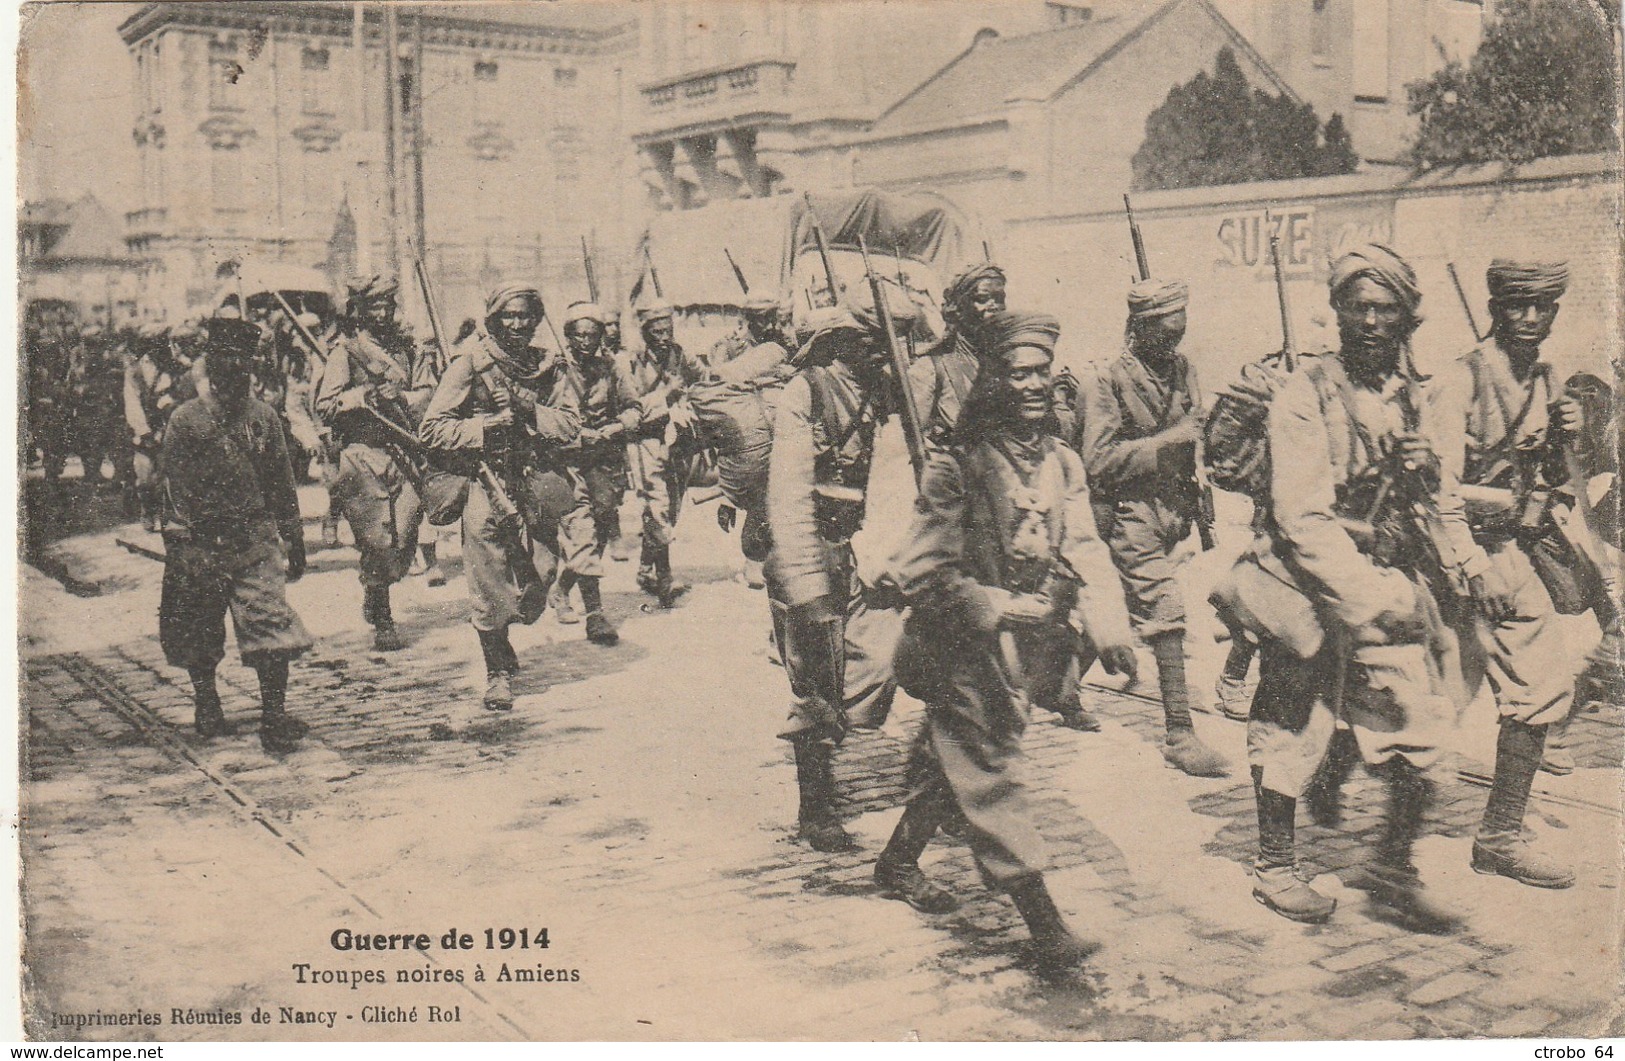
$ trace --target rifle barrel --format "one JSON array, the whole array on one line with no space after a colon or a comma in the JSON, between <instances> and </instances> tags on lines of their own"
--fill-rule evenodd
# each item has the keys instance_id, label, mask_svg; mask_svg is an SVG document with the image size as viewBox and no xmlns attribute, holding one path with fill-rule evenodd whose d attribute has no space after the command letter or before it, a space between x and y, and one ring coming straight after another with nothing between
<instances>
[{"instance_id":1,"label":"rifle barrel","mask_svg":"<svg viewBox=\"0 0 1625 1061\"><path fill-rule=\"evenodd\" d=\"M1447 269L1465 314L1476 343L1486 337L1479 330L1473 310L1459 277L1454 262L1448 262Z\"/></svg>"},{"instance_id":2,"label":"rifle barrel","mask_svg":"<svg viewBox=\"0 0 1625 1061\"><path fill-rule=\"evenodd\" d=\"M829 288L832 306L839 304L839 291L826 239L809 193L804 192L804 199L809 215L817 249L819 253Z\"/></svg>"},{"instance_id":3,"label":"rifle barrel","mask_svg":"<svg viewBox=\"0 0 1625 1061\"><path fill-rule=\"evenodd\" d=\"M1141 231L1134 216L1129 194L1125 193L1123 198L1131 232L1131 237L1140 281L1151 279L1147 255Z\"/></svg>"},{"instance_id":4,"label":"rifle barrel","mask_svg":"<svg viewBox=\"0 0 1625 1061\"><path fill-rule=\"evenodd\" d=\"M1295 370L1296 344L1284 274L1284 267L1279 250L1279 239L1272 228L1269 240L1282 329L1284 366L1288 372ZM1270 213L1266 210L1265 219L1267 225L1271 223Z\"/></svg>"},{"instance_id":5,"label":"rifle barrel","mask_svg":"<svg viewBox=\"0 0 1625 1061\"><path fill-rule=\"evenodd\" d=\"M908 364L897 337L891 312L879 276L874 270L865 239L860 234L858 241L866 276L885 338L894 372L897 377L901 421L918 490L923 478L925 451L925 441L912 391Z\"/></svg>"}]
</instances>

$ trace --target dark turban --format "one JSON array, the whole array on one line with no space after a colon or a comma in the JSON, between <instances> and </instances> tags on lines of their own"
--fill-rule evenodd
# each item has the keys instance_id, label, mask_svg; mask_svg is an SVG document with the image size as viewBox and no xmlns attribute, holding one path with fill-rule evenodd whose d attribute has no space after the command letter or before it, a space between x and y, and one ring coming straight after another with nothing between
<instances>
[{"instance_id":1,"label":"dark turban","mask_svg":"<svg viewBox=\"0 0 1625 1061\"><path fill-rule=\"evenodd\" d=\"M1334 296L1347 284L1360 277L1368 277L1390 290L1399 298L1407 311L1414 316L1422 298L1414 270L1393 250L1381 244L1371 243L1358 246L1343 255L1332 264L1329 280L1329 287Z\"/></svg>"},{"instance_id":2,"label":"dark turban","mask_svg":"<svg viewBox=\"0 0 1625 1061\"><path fill-rule=\"evenodd\" d=\"M1142 280L1132 284L1128 294L1128 306L1131 318L1137 320L1156 318L1186 309L1189 299L1188 285L1183 281Z\"/></svg>"},{"instance_id":3,"label":"dark turban","mask_svg":"<svg viewBox=\"0 0 1625 1061\"><path fill-rule=\"evenodd\" d=\"M1538 300L1557 301L1566 291L1569 280L1567 262L1535 262L1494 259L1485 274L1491 299Z\"/></svg>"},{"instance_id":4,"label":"dark turban","mask_svg":"<svg viewBox=\"0 0 1625 1061\"><path fill-rule=\"evenodd\" d=\"M978 282L985 280L996 280L1002 284L1007 280L1003 270L990 262L985 262L965 270L953 278L943 292L943 302L945 307L952 308L969 297Z\"/></svg>"},{"instance_id":5,"label":"dark turban","mask_svg":"<svg viewBox=\"0 0 1625 1061\"><path fill-rule=\"evenodd\" d=\"M1003 355L1018 347L1029 346L1041 349L1053 356L1060 332L1058 320L1052 316L1045 314L1002 311L987 318L984 327L988 350L995 355Z\"/></svg>"}]
</instances>

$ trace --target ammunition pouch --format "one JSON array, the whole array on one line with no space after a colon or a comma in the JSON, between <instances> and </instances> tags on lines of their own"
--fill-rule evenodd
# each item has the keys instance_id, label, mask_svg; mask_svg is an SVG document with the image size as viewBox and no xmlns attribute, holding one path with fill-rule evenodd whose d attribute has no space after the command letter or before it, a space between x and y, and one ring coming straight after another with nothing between
<instances>
[{"instance_id":1,"label":"ammunition pouch","mask_svg":"<svg viewBox=\"0 0 1625 1061\"><path fill-rule=\"evenodd\" d=\"M819 483L814 486L814 503L815 517L820 535L829 541L845 541L853 537L862 526L865 513L865 492L860 488L837 483Z\"/></svg>"}]
</instances>

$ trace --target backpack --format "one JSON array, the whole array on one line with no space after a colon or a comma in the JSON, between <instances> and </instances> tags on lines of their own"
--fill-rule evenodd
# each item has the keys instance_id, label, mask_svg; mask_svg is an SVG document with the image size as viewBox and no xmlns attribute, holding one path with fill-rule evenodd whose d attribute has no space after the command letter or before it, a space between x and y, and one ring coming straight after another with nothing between
<instances>
[{"instance_id":1,"label":"backpack","mask_svg":"<svg viewBox=\"0 0 1625 1061\"><path fill-rule=\"evenodd\" d=\"M1276 353L1244 366L1235 381L1216 395L1203 430L1203 455L1211 485L1260 500L1268 494L1271 469L1267 430L1269 404L1290 373L1281 353ZM1303 371L1313 373L1318 390L1323 380L1319 358L1301 354L1296 358Z\"/></svg>"}]
</instances>

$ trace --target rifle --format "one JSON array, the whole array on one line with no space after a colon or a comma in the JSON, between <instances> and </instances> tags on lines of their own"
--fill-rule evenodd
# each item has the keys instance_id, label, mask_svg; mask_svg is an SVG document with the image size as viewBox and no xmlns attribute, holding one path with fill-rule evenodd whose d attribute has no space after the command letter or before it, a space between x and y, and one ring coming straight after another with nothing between
<instances>
[{"instance_id":1,"label":"rifle","mask_svg":"<svg viewBox=\"0 0 1625 1061\"><path fill-rule=\"evenodd\" d=\"M326 359L320 344L304 325L299 321L296 315L280 291L272 291L279 306L296 332L307 346L319 364L324 364Z\"/></svg>"},{"instance_id":2,"label":"rifle","mask_svg":"<svg viewBox=\"0 0 1625 1061\"><path fill-rule=\"evenodd\" d=\"M652 252L647 242L644 242L644 254L654 291L657 299L663 300L664 298L657 269L652 257Z\"/></svg>"},{"instance_id":3,"label":"rifle","mask_svg":"<svg viewBox=\"0 0 1625 1061\"><path fill-rule=\"evenodd\" d=\"M1151 279L1147 256L1141 231L1134 216L1129 194L1125 193L1123 199L1130 228L1130 232L1140 281Z\"/></svg>"},{"instance_id":4,"label":"rifle","mask_svg":"<svg viewBox=\"0 0 1625 1061\"><path fill-rule=\"evenodd\" d=\"M743 294L748 295L750 290L748 283L742 271L733 258L728 247L723 246L724 253L734 274Z\"/></svg>"},{"instance_id":5,"label":"rifle","mask_svg":"<svg viewBox=\"0 0 1625 1061\"><path fill-rule=\"evenodd\" d=\"M864 238L860 234L858 242L867 280L886 342L893 370L897 380L900 402L900 417L917 488L921 485L926 448L925 438L918 416L909 376L909 366L896 334L893 318L879 277L874 270Z\"/></svg>"},{"instance_id":6,"label":"rifle","mask_svg":"<svg viewBox=\"0 0 1625 1061\"><path fill-rule=\"evenodd\" d=\"M581 238L581 244L585 273L589 291L589 297L592 302L597 303L599 299L599 288L597 283L593 260L588 245L586 237L584 234Z\"/></svg>"},{"instance_id":7,"label":"rifle","mask_svg":"<svg viewBox=\"0 0 1625 1061\"><path fill-rule=\"evenodd\" d=\"M1270 222L1270 213L1266 209L1265 218L1266 224L1270 226L1269 242L1281 321L1283 345L1282 350L1284 369L1288 372L1294 371L1297 352L1294 332L1284 274L1284 266L1279 253L1279 238Z\"/></svg>"},{"instance_id":8,"label":"rifle","mask_svg":"<svg viewBox=\"0 0 1625 1061\"><path fill-rule=\"evenodd\" d=\"M1447 269L1465 314L1476 343L1486 337L1479 329L1469 300L1460 281L1454 262L1448 262Z\"/></svg>"},{"instance_id":9,"label":"rifle","mask_svg":"<svg viewBox=\"0 0 1625 1061\"><path fill-rule=\"evenodd\" d=\"M134 554L161 563L167 563L167 556L164 552L146 547L122 538L115 538L115 544Z\"/></svg>"},{"instance_id":10,"label":"rifle","mask_svg":"<svg viewBox=\"0 0 1625 1061\"><path fill-rule=\"evenodd\" d=\"M1196 525L1201 546L1204 551L1210 551L1216 548L1215 528L1216 524L1216 514L1211 486L1207 479L1202 441L1199 434L1194 445L1193 473L1197 496ZM1130 197L1126 192L1123 197L1135 254L1139 281L1150 280L1150 271L1142 234L1133 213Z\"/></svg>"},{"instance_id":11,"label":"rifle","mask_svg":"<svg viewBox=\"0 0 1625 1061\"><path fill-rule=\"evenodd\" d=\"M477 462L476 474L503 534L503 546L514 568L516 576L522 584L541 580L530 554L518 537L524 525L518 509L500 479L484 458ZM421 257L413 248L414 271L419 283L442 365L449 364L449 354L438 303ZM400 445L420 458L427 458L428 450L418 438L367 406L368 410L397 437Z\"/></svg>"},{"instance_id":12,"label":"rifle","mask_svg":"<svg viewBox=\"0 0 1625 1061\"><path fill-rule=\"evenodd\" d=\"M825 236L815 210L809 193L804 192L804 201L806 205L815 241L829 288L831 302L831 306L839 304L839 289L836 282L836 277Z\"/></svg>"}]
</instances>

